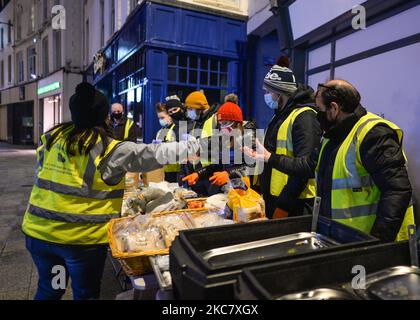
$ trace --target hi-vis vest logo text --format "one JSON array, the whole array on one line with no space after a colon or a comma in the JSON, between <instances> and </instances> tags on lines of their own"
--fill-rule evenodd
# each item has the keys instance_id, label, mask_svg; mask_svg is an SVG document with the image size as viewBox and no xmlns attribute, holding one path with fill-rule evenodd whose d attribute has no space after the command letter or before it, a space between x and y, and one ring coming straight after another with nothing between
<instances>
[{"instance_id":1,"label":"hi-vis vest logo text","mask_svg":"<svg viewBox=\"0 0 420 320\"><path fill-rule=\"evenodd\" d=\"M58 156L58 161L64 163L66 161L64 157L63 158L62 154L59 153Z\"/></svg>"}]
</instances>

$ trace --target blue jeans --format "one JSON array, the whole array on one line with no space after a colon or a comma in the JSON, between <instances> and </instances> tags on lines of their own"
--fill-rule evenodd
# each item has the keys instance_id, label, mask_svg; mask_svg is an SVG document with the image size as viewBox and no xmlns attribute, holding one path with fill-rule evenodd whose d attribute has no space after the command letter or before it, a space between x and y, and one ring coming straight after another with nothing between
<instances>
[{"instance_id":1,"label":"blue jeans","mask_svg":"<svg viewBox=\"0 0 420 320\"><path fill-rule=\"evenodd\" d=\"M65 278L65 287L67 287L68 280L70 276L74 300L99 299L101 280L105 263L107 251L107 246L103 245L97 246L70 246L54 244L26 236L26 247L31 254L33 260L37 268L39 276L38 287L34 300L60 300L66 290L63 285L56 285L64 282L57 278L60 272L52 269L56 266L66 271L62 273ZM57 289L54 288L61 287Z\"/></svg>"}]
</instances>

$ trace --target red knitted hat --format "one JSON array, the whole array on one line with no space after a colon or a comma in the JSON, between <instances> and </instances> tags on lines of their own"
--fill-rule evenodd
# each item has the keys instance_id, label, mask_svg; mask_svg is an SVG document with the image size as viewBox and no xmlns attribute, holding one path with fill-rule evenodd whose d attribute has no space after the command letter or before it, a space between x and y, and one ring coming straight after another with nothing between
<instances>
[{"instance_id":1,"label":"red knitted hat","mask_svg":"<svg viewBox=\"0 0 420 320\"><path fill-rule=\"evenodd\" d=\"M217 113L218 115L218 120L223 121L230 121L243 122L243 115L241 110L239 106L231 102L227 102L221 106Z\"/></svg>"}]
</instances>

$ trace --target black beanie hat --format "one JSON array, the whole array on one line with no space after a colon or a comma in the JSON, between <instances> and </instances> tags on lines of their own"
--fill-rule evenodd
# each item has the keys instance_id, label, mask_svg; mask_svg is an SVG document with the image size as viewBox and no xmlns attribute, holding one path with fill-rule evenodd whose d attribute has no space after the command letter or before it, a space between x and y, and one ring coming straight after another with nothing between
<instances>
[{"instance_id":1,"label":"black beanie hat","mask_svg":"<svg viewBox=\"0 0 420 320\"><path fill-rule=\"evenodd\" d=\"M178 107L182 109L183 107L183 105L180 100L177 96L170 96L165 99L166 101L165 106L167 111L168 111L173 108L178 108Z\"/></svg>"},{"instance_id":2,"label":"black beanie hat","mask_svg":"<svg viewBox=\"0 0 420 320\"><path fill-rule=\"evenodd\" d=\"M103 124L109 111L109 104L107 98L90 84L86 82L83 82L76 86L76 92L70 99L69 105L71 113L72 120L77 127L83 129L92 127Z\"/></svg>"}]
</instances>

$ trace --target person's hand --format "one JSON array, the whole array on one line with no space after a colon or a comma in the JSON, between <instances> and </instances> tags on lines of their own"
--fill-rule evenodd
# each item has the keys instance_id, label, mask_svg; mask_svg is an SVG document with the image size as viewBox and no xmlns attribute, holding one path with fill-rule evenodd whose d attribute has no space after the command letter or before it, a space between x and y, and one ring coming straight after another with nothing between
<instances>
[{"instance_id":1,"label":"person's hand","mask_svg":"<svg viewBox=\"0 0 420 320\"><path fill-rule=\"evenodd\" d=\"M274 220L279 219L287 218L289 215L290 214L286 211L279 208L276 208L275 212L274 210L273 218Z\"/></svg>"},{"instance_id":2,"label":"person's hand","mask_svg":"<svg viewBox=\"0 0 420 320\"><path fill-rule=\"evenodd\" d=\"M257 138L256 141L256 150L254 150L251 148L245 146L243 149L243 152L248 156L256 160L267 162L270 158L271 157L271 153L268 151L266 149L260 142Z\"/></svg>"},{"instance_id":3,"label":"person's hand","mask_svg":"<svg viewBox=\"0 0 420 320\"><path fill-rule=\"evenodd\" d=\"M194 174L191 174L187 176L182 179L183 182L187 181L189 185L189 186L193 186L194 185L198 182L199 179L199 175L196 173L192 173Z\"/></svg>"},{"instance_id":4,"label":"person's hand","mask_svg":"<svg viewBox=\"0 0 420 320\"><path fill-rule=\"evenodd\" d=\"M222 171L224 172L215 172L211 178L209 179L211 183L211 184L219 186L225 185L228 181L229 179L229 175L227 171Z\"/></svg>"}]
</instances>

